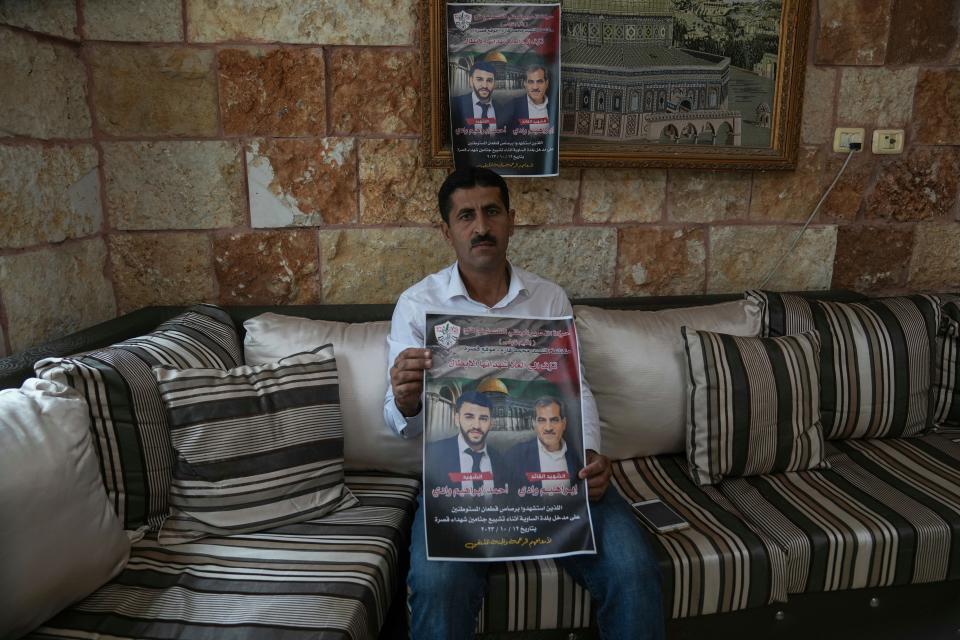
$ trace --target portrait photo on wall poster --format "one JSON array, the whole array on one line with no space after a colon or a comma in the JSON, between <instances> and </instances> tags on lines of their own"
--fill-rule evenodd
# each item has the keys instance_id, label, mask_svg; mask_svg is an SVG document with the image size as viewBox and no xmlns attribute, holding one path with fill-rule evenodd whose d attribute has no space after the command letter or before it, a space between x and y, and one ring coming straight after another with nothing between
<instances>
[{"instance_id":1,"label":"portrait photo on wall poster","mask_svg":"<svg viewBox=\"0 0 960 640\"><path fill-rule=\"evenodd\" d=\"M486 167L506 176L553 176L559 173L558 122L559 48L560 4L472 4L450 3L446 5L450 135L454 162L457 167L470 166Z\"/></svg>"},{"instance_id":2,"label":"portrait photo on wall poster","mask_svg":"<svg viewBox=\"0 0 960 640\"><path fill-rule=\"evenodd\" d=\"M725 168L787 169L796 166L811 0L561 0L559 76L553 87L557 92L558 129L561 166L659 166ZM466 79L466 61L446 53L440 42L449 37L449 4L442 0L421 0L427 15L422 50L425 62L423 98L439 100L443 115L424 110L423 142L428 161L443 163L451 143L443 120L449 96L460 92L452 80L457 74ZM459 2L457 11L469 11L469 2Z\"/></svg>"},{"instance_id":3,"label":"portrait photo on wall poster","mask_svg":"<svg viewBox=\"0 0 960 640\"><path fill-rule=\"evenodd\" d=\"M428 559L485 561L536 558L595 553L586 481L577 477L584 464L580 369L575 328L572 318L520 318L434 314L426 314L425 347L433 352L433 367L425 373L423 470L425 523Z\"/></svg>"}]
</instances>

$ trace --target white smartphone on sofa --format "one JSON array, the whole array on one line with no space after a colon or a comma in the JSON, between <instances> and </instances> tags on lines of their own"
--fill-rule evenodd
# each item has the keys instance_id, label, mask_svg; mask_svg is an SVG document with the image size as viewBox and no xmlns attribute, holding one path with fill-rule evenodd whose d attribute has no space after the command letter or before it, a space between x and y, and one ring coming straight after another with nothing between
<instances>
[{"instance_id":1,"label":"white smartphone on sofa","mask_svg":"<svg viewBox=\"0 0 960 640\"><path fill-rule=\"evenodd\" d=\"M689 527L689 523L666 504L658 499L635 502L631 505L634 511L648 527L659 533L665 533L684 529Z\"/></svg>"}]
</instances>

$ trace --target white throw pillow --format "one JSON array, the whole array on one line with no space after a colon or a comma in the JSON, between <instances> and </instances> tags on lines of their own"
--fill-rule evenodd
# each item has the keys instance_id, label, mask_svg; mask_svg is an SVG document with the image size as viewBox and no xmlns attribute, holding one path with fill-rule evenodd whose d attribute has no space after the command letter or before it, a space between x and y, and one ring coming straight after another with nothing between
<instances>
[{"instance_id":1,"label":"white throw pillow","mask_svg":"<svg viewBox=\"0 0 960 640\"><path fill-rule=\"evenodd\" d=\"M579 305L574 309L584 377L596 399L600 418L603 453L615 460L669 453L679 453L685 450L687 364L681 327L755 338L761 331L762 314L759 305L752 301L738 300L713 305L655 311L611 310Z\"/></svg>"},{"instance_id":2,"label":"white throw pillow","mask_svg":"<svg viewBox=\"0 0 960 640\"><path fill-rule=\"evenodd\" d=\"M384 399L387 387L387 338L390 322L348 323L309 319L270 313L266 313L245 321L244 357L247 365L275 362L281 358L329 343L333 344L339 373L341 410L344 430L344 448L345 468L352 470L380 470L413 475L420 475L422 454L420 438L405 440L386 425L383 416Z\"/></svg>"},{"instance_id":3,"label":"white throw pillow","mask_svg":"<svg viewBox=\"0 0 960 640\"><path fill-rule=\"evenodd\" d=\"M20 637L71 604L90 594L122 570L131 550L128 538L108 501L91 436L88 406L76 391L52 381L28 379L20 389L0 390L0 638Z\"/></svg>"}]
</instances>

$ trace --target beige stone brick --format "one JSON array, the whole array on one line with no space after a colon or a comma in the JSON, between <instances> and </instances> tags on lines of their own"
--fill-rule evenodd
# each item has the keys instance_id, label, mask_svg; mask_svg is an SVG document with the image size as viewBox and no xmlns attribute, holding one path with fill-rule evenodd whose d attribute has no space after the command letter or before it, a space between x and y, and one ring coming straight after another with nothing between
<instances>
[{"instance_id":1,"label":"beige stone brick","mask_svg":"<svg viewBox=\"0 0 960 640\"><path fill-rule=\"evenodd\" d=\"M155 47L138 47L126 45L95 45L89 50L94 82L94 101L99 127L108 134L119 136L211 136L217 134L217 93L212 50L173 46Z\"/></svg>"},{"instance_id":2,"label":"beige stone brick","mask_svg":"<svg viewBox=\"0 0 960 640\"><path fill-rule=\"evenodd\" d=\"M318 251L317 233L309 230L234 233L214 237L215 268L220 292L220 303L230 305L270 305L315 304L320 302Z\"/></svg>"},{"instance_id":3,"label":"beige stone brick","mask_svg":"<svg viewBox=\"0 0 960 640\"><path fill-rule=\"evenodd\" d=\"M8 322L7 326L11 349L16 353L41 343L79 330L114 317L116 308L113 292L105 275L106 263L106 249L101 239L89 239L60 246L0 257L0 289Z\"/></svg>"},{"instance_id":4,"label":"beige stone brick","mask_svg":"<svg viewBox=\"0 0 960 640\"><path fill-rule=\"evenodd\" d=\"M240 143L223 141L162 141L158 142L120 142L103 144L107 202L113 229L128 230L201 229L239 226L245 222L246 212Z\"/></svg>"},{"instance_id":5,"label":"beige stone brick","mask_svg":"<svg viewBox=\"0 0 960 640\"><path fill-rule=\"evenodd\" d=\"M354 303L393 303L404 290L427 275L452 263L455 259L453 252L443 240L438 229L427 228L377 228L364 229L320 231L322 295L325 304Z\"/></svg>"},{"instance_id":6,"label":"beige stone brick","mask_svg":"<svg viewBox=\"0 0 960 640\"><path fill-rule=\"evenodd\" d=\"M674 228L653 227L621 229L619 255L617 267L619 295L681 295L700 294L704 292L706 275L705 254L706 246L704 229L700 227Z\"/></svg>"},{"instance_id":7,"label":"beige stone brick","mask_svg":"<svg viewBox=\"0 0 960 640\"><path fill-rule=\"evenodd\" d=\"M862 126L868 128L896 128L906 126L911 120L914 91L917 78L917 68L894 69L888 68L865 68L847 67L842 70L838 101L837 126Z\"/></svg>"},{"instance_id":8,"label":"beige stone brick","mask_svg":"<svg viewBox=\"0 0 960 640\"><path fill-rule=\"evenodd\" d=\"M751 188L751 175L747 172L733 172L672 170L669 175L667 208L668 220L688 222L708 222L722 220L745 219L748 212Z\"/></svg>"},{"instance_id":9,"label":"beige stone brick","mask_svg":"<svg viewBox=\"0 0 960 640\"><path fill-rule=\"evenodd\" d=\"M507 183L510 196L510 206L516 213L515 224L522 225L563 224L572 223L580 187L580 172L576 169L561 169L559 176L550 178L508 178Z\"/></svg>"},{"instance_id":10,"label":"beige stone brick","mask_svg":"<svg viewBox=\"0 0 960 640\"><path fill-rule=\"evenodd\" d=\"M77 0L5 0L0 3L0 24L10 25L38 32L70 39L78 39L77 26Z\"/></svg>"},{"instance_id":11,"label":"beige stone brick","mask_svg":"<svg viewBox=\"0 0 960 640\"><path fill-rule=\"evenodd\" d=\"M307 44L352 45L413 45L416 29L416 0L264 0L254 3L237 0L187 0L188 40L196 42L215 42L245 40Z\"/></svg>"},{"instance_id":12,"label":"beige stone brick","mask_svg":"<svg viewBox=\"0 0 960 640\"><path fill-rule=\"evenodd\" d=\"M113 234L109 239L114 285L120 314L151 305L179 305L213 301L214 297L214 280L212 252L207 234L192 232L165 233Z\"/></svg>"},{"instance_id":13,"label":"beige stone brick","mask_svg":"<svg viewBox=\"0 0 960 640\"><path fill-rule=\"evenodd\" d=\"M510 241L509 256L512 262L523 268L555 282L565 289L569 297L605 297L613 295L613 286L617 246L616 230L612 228L565 228L517 229Z\"/></svg>"},{"instance_id":14,"label":"beige stone brick","mask_svg":"<svg viewBox=\"0 0 960 640\"><path fill-rule=\"evenodd\" d=\"M419 99L420 68L416 53L409 51L385 51L381 49L333 49L330 55L331 117L331 129L338 134L367 133L416 133L420 130Z\"/></svg>"},{"instance_id":15,"label":"beige stone brick","mask_svg":"<svg viewBox=\"0 0 960 640\"><path fill-rule=\"evenodd\" d=\"M85 38L92 40L157 42L183 42L182 0L127 0L120 2L113 0L84 0L83 6Z\"/></svg>"},{"instance_id":16,"label":"beige stone brick","mask_svg":"<svg viewBox=\"0 0 960 640\"><path fill-rule=\"evenodd\" d=\"M232 134L290 136L324 135L326 131L326 88L323 49L317 48L261 49L225 49L218 53L219 95L224 133Z\"/></svg>"},{"instance_id":17,"label":"beige stone brick","mask_svg":"<svg viewBox=\"0 0 960 640\"><path fill-rule=\"evenodd\" d=\"M586 169L583 173L583 190L581 206L581 217L587 222L651 222L661 220L663 215L666 195L666 171L658 169Z\"/></svg>"},{"instance_id":18,"label":"beige stone brick","mask_svg":"<svg viewBox=\"0 0 960 640\"><path fill-rule=\"evenodd\" d=\"M323 138L302 140L258 140L251 143L247 151L248 186L251 210L252 226L256 228L296 226L314 226L355 222L357 217L356 176L356 144L353 138Z\"/></svg>"},{"instance_id":19,"label":"beige stone brick","mask_svg":"<svg viewBox=\"0 0 960 640\"><path fill-rule=\"evenodd\" d=\"M816 205L831 177L826 174L827 152L826 147L816 147L804 146L799 149L796 169L792 171L755 171L749 218L756 220L779 221L804 221Z\"/></svg>"},{"instance_id":20,"label":"beige stone brick","mask_svg":"<svg viewBox=\"0 0 960 640\"><path fill-rule=\"evenodd\" d=\"M837 83L837 71L833 68L822 68L811 65L807 67L804 88L802 121L801 128L801 143L811 145L831 142L833 138L833 129L835 98Z\"/></svg>"},{"instance_id":21,"label":"beige stone brick","mask_svg":"<svg viewBox=\"0 0 960 640\"><path fill-rule=\"evenodd\" d=\"M915 229L913 249L909 272L908 284L911 289L923 291L960 291L960 235L960 222L945 222L934 224L918 224Z\"/></svg>"},{"instance_id":22,"label":"beige stone brick","mask_svg":"<svg viewBox=\"0 0 960 640\"><path fill-rule=\"evenodd\" d=\"M715 226L709 231L710 258L707 293L737 292L762 286L772 290L821 290L830 288L837 240L837 229L834 225L809 227L791 254L787 256L769 282L763 286L763 279L786 251L799 230L800 226L738 226Z\"/></svg>"},{"instance_id":23,"label":"beige stone brick","mask_svg":"<svg viewBox=\"0 0 960 640\"><path fill-rule=\"evenodd\" d=\"M877 157L866 151L854 154L843 173L824 202L818 214L818 221L851 221L855 220L861 208L865 195L872 183ZM824 173L825 181L821 188L821 192L832 182L846 160L846 154L830 153L825 164ZM818 193L818 201L822 193Z\"/></svg>"},{"instance_id":24,"label":"beige stone brick","mask_svg":"<svg viewBox=\"0 0 960 640\"><path fill-rule=\"evenodd\" d=\"M408 139L378 140L360 140L359 174L360 178L360 221L364 224L416 223L421 224L440 223L440 217L437 207L437 192L447 174L446 169L425 167L421 165L419 149L416 140Z\"/></svg>"},{"instance_id":25,"label":"beige stone brick","mask_svg":"<svg viewBox=\"0 0 960 640\"><path fill-rule=\"evenodd\" d=\"M87 104L87 75L76 48L37 39L31 35L0 27L0 105L0 138L8 136L26 136L43 139L62 138L89 138L92 134L90 113Z\"/></svg>"},{"instance_id":26,"label":"beige stone brick","mask_svg":"<svg viewBox=\"0 0 960 640\"><path fill-rule=\"evenodd\" d=\"M18 248L91 235L99 231L102 223L102 210L98 170L98 154L92 146L86 145L67 147L0 146L0 248Z\"/></svg>"}]
</instances>

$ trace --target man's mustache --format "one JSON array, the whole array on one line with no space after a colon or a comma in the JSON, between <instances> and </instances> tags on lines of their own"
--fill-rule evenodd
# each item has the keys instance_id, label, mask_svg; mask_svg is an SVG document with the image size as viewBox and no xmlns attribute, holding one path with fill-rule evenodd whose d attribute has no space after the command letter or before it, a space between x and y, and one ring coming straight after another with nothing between
<instances>
[{"instance_id":1,"label":"man's mustache","mask_svg":"<svg viewBox=\"0 0 960 640\"><path fill-rule=\"evenodd\" d=\"M485 235L477 236L471 239L471 247L475 246L482 243L491 243L496 244L496 239L492 235L486 234Z\"/></svg>"}]
</instances>

